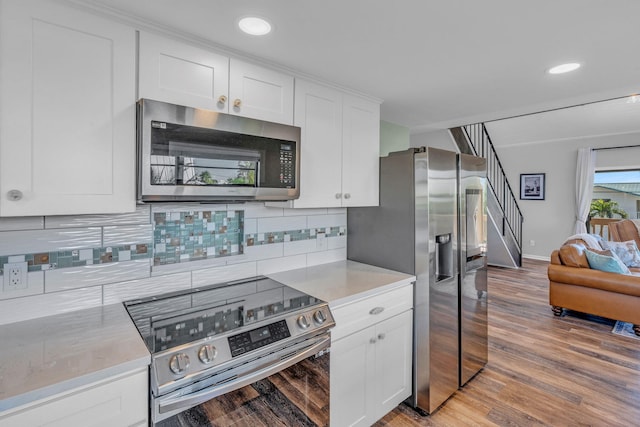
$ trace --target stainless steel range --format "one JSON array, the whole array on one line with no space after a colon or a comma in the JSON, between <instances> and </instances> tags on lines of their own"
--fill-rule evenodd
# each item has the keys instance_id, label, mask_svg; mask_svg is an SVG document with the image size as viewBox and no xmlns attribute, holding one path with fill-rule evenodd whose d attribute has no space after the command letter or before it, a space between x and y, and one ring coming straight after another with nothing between
<instances>
[{"instance_id":1,"label":"stainless steel range","mask_svg":"<svg viewBox=\"0 0 640 427\"><path fill-rule=\"evenodd\" d=\"M152 355L150 370L150 416L154 425L216 425L216 417L230 417L244 420L277 418L286 424L307 425L328 425L328 354L330 343L330 329L335 323L327 303L266 277L256 277L247 279L129 301L124 303ZM296 395L286 391L281 393L289 400L279 405L291 405L293 408L278 408L266 401L274 393L273 389L261 397L260 390L305 376L298 372L294 375L281 374L286 369L305 370L302 362L315 364L327 371L326 379L315 366L309 368L310 374L304 380L308 389L309 381L321 383L315 393L326 393L326 404L315 402L316 410L306 413L310 401L324 401L317 396ZM245 387L253 387L251 393L243 392L241 398L230 393ZM250 402L246 395L253 395L263 399L263 403ZM226 398L233 399L235 404L223 405L219 400ZM262 408L270 413L254 413ZM279 374L283 379L268 378Z\"/></svg>"}]
</instances>

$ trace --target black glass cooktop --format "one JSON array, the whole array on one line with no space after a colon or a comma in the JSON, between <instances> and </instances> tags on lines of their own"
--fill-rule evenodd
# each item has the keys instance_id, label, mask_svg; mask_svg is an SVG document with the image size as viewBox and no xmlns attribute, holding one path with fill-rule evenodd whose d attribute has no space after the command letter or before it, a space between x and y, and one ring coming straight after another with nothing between
<instances>
[{"instance_id":1,"label":"black glass cooktop","mask_svg":"<svg viewBox=\"0 0 640 427\"><path fill-rule=\"evenodd\" d=\"M262 276L237 281L222 283L190 290L170 293L128 301L124 304L151 353L155 353L208 337L245 327L262 320L276 317L303 307L309 307L324 302L274 280Z\"/></svg>"}]
</instances>

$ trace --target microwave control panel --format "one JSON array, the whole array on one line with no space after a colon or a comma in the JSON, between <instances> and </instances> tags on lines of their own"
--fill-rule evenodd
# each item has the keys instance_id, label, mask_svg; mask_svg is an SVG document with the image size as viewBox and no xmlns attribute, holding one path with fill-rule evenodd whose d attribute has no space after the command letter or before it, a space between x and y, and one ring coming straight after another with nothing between
<instances>
[{"instance_id":1,"label":"microwave control panel","mask_svg":"<svg viewBox=\"0 0 640 427\"><path fill-rule=\"evenodd\" d=\"M293 146L290 144L281 144L280 149L280 182L285 185L290 186L294 186L295 173L294 168L295 157L293 151Z\"/></svg>"}]
</instances>

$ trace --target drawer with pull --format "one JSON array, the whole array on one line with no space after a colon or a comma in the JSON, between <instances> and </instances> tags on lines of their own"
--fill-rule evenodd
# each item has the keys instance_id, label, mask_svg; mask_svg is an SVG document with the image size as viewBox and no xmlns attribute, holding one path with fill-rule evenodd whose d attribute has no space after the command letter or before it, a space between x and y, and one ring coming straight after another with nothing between
<instances>
[{"instance_id":1,"label":"drawer with pull","mask_svg":"<svg viewBox=\"0 0 640 427\"><path fill-rule=\"evenodd\" d=\"M332 341L334 341L413 308L413 283L402 287L331 308L332 313L336 322L336 326L331 330Z\"/></svg>"}]
</instances>

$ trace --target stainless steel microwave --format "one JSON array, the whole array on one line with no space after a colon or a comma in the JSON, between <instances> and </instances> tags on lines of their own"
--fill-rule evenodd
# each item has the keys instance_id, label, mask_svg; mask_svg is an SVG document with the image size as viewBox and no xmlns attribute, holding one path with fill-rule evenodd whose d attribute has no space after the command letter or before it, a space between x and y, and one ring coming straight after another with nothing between
<instances>
[{"instance_id":1,"label":"stainless steel microwave","mask_svg":"<svg viewBox=\"0 0 640 427\"><path fill-rule=\"evenodd\" d=\"M300 128L291 126L145 99L138 100L137 120L138 160L138 200L142 202L167 201L202 201L288 200L299 198L300 154Z\"/></svg>"}]
</instances>

